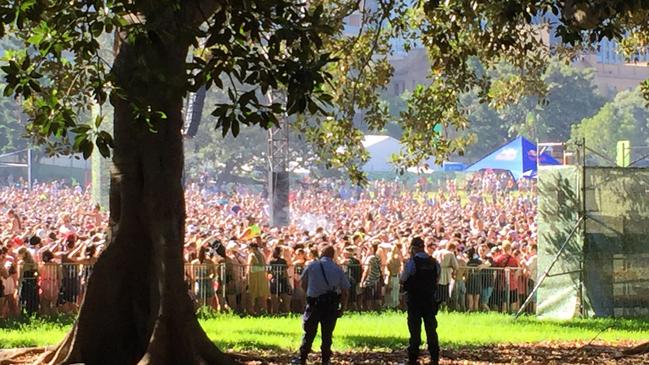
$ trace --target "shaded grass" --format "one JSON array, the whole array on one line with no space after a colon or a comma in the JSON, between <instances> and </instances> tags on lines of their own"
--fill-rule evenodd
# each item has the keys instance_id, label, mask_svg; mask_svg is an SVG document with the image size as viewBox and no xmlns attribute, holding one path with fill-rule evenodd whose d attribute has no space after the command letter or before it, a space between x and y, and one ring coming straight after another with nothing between
<instances>
[{"instance_id":1,"label":"shaded grass","mask_svg":"<svg viewBox=\"0 0 649 365\"><path fill-rule=\"evenodd\" d=\"M552 341L588 341L596 336L600 340L611 342L649 339L649 322L645 319L582 319L567 321L543 321L530 317L515 320L510 316L494 313L465 314L461 313L442 313L438 316L440 341L444 347L463 347L485 345L497 343L522 343ZM218 346L239 351L249 350L293 351L298 347L301 336L301 317L294 315L279 317L239 317L235 315L219 315L201 319L201 324L209 336ZM380 313L349 313L339 320L334 336L334 349L339 351L350 350L383 350L402 349L407 346L408 334L404 312L384 312ZM53 345L61 340L73 322L72 317L49 319L34 319L21 322L0 322L0 348ZM319 349L319 337L313 347Z\"/></svg>"}]
</instances>

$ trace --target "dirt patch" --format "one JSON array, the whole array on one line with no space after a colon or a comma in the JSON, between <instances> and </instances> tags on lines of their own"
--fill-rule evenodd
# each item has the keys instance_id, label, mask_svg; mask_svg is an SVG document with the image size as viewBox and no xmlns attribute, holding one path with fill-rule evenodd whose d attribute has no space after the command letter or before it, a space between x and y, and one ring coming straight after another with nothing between
<instances>
[{"instance_id":1,"label":"dirt patch","mask_svg":"<svg viewBox=\"0 0 649 365\"><path fill-rule=\"evenodd\" d=\"M637 344L629 342L612 345L603 342L587 343L580 342L568 343L541 343L521 345L500 345L446 350L442 350L441 364L505 364L586 365L617 364L615 365L649 364L649 355L626 356L622 357L622 350ZM407 357L405 351L396 351L392 352L357 352L335 353L331 364L342 365L362 364L383 365L390 365L405 364ZM284 365L290 363L291 354L254 353L247 353L239 358L239 362L246 365ZM309 364L319 364L320 360L319 354L312 354L309 359ZM422 356L420 360L421 364L428 364L429 356Z\"/></svg>"},{"instance_id":2,"label":"dirt patch","mask_svg":"<svg viewBox=\"0 0 649 365\"><path fill-rule=\"evenodd\" d=\"M561 365L596 365L609 364L622 365L649 364L649 354L630 356L622 356L622 351L639 343L628 342L612 344L603 342L586 343L582 342L559 343L542 343L518 345L505 344L490 346L453 349L443 349L440 363L445 365L456 364L518 364ZM390 352L355 352L335 353L331 363L335 365L354 365L358 364L377 365L392 365L405 364L407 357L405 351L394 351ZM293 354L269 352L248 352L232 354L240 364L249 365L284 365L289 364ZM0 365L32 364L42 353L44 349L18 349L0 351ZM319 353L313 353L309 359L309 364L320 364L320 358ZM421 364L427 364L429 360L427 355L420 358Z\"/></svg>"}]
</instances>

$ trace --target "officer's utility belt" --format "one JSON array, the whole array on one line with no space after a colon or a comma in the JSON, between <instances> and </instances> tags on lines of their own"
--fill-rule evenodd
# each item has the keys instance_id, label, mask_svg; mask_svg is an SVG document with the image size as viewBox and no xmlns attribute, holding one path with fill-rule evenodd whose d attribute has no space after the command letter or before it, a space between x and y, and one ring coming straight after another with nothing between
<instances>
[{"instance_id":1,"label":"officer's utility belt","mask_svg":"<svg viewBox=\"0 0 649 365\"><path fill-rule=\"evenodd\" d=\"M307 303L312 306L321 307L335 307L337 308L340 303L340 295L334 291L330 291L317 297L307 297Z\"/></svg>"}]
</instances>

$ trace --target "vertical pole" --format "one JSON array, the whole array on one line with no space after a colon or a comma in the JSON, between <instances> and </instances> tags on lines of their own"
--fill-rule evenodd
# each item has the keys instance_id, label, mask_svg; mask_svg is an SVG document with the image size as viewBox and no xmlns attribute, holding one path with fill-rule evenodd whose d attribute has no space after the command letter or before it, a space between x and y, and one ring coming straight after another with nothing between
<instances>
[{"instance_id":1,"label":"vertical pole","mask_svg":"<svg viewBox=\"0 0 649 365\"><path fill-rule=\"evenodd\" d=\"M506 287L505 294L505 307L506 313L510 313L511 297L510 299L511 288L510 267L509 269L508 267L504 269L505 281L506 285L504 286Z\"/></svg>"},{"instance_id":2,"label":"vertical pole","mask_svg":"<svg viewBox=\"0 0 649 365\"><path fill-rule=\"evenodd\" d=\"M582 235L582 255L579 261L579 304L580 316L584 317L585 313L584 308L583 286L584 282L584 255L587 249L586 215L586 142L585 138L582 138L581 174L581 204L580 211Z\"/></svg>"},{"instance_id":3,"label":"vertical pole","mask_svg":"<svg viewBox=\"0 0 649 365\"><path fill-rule=\"evenodd\" d=\"M27 152L27 169L28 181L28 185L30 192L32 189L32 151L31 147L28 147Z\"/></svg>"},{"instance_id":4,"label":"vertical pole","mask_svg":"<svg viewBox=\"0 0 649 365\"><path fill-rule=\"evenodd\" d=\"M227 291L226 284L226 275L227 273L226 262L222 263L220 268L221 273L220 278L221 278L222 296L224 303L221 303L221 309L225 308L226 305L231 308L234 308L234 305L232 303L228 303L226 289Z\"/></svg>"},{"instance_id":5,"label":"vertical pole","mask_svg":"<svg viewBox=\"0 0 649 365\"><path fill-rule=\"evenodd\" d=\"M535 139L536 147L536 159L535 163L536 165L537 179L538 177L538 172L540 156L541 147L540 149L538 138L536 141Z\"/></svg>"}]
</instances>

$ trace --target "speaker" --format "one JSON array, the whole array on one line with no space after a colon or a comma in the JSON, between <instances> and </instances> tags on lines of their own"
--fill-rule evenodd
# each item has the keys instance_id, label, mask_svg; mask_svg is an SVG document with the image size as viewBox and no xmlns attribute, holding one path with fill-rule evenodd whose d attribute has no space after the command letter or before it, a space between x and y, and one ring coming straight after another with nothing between
<instances>
[{"instance_id":1,"label":"speaker","mask_svg":"<svg viewBox=\"0 0 649 365\"><path fill-rule=\"evenodd\" d=\"M269 175L269 189L270 223L272 227L278 227L287 226L289 223L290 212L289 211L289 172L271 172Z\"/></svg>"},{"instance_id":2,"label":"speaker","mask_svg":"<svg viewBox=\"0 0 649 365\"><path fill-rule=\"evenodd\" d=\"M190 108L188 105L189 113L185 116L186 126L184 133L186 137L193 137L196 135L201 121L204 104L206 97L206 87L202 86L192 95L190 95L188 102L192 104Z\"/></svg>"}]
</instances>

